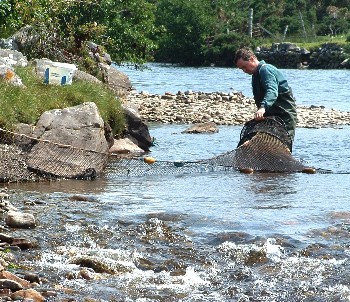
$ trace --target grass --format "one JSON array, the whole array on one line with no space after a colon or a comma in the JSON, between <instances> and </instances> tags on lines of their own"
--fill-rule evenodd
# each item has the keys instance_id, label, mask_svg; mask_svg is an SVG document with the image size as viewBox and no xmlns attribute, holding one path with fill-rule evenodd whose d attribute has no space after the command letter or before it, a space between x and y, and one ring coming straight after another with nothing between
<instances>
[{"instance_id":1,"label":"grass","mask_svg":"<svg viewBox=\"0 0 350 302\"><path fill-rule=\"evenodd\" d=\"M317 49L323 45L324 44L330 44L330 43L339 45L345 47L349 45L348 41L347 43L346 41L346 37L337 37L324 36L320 37L316 37L312 39L309 40L311 41L305 41L297 43L298 46L312 51Z\"/></svg>"},{"instance_id":2,"label":"grass","mask_svg":"<svg viewBox=\"0 0 350 302\"><path fill-rule=\"evenodd\" d=\"M21 79L26 88L14 86L8 83L4 80L0 80L0 127L13 130L17 123L35 124L43 112L50 110L74 106L87 102L94 102L97 106L101 115L102 119L110 125L114 134L119 135L123 131L125 123L124 115L120 102L109 88L103 85L92 83L85 81L75 81L70 85L48 85L43 83L43 79L39 78L34 72L33 67L21 67L14 70Z\"/></svg>"},{"instance_id":3,"label":"grass","mask_svg":"<svg viewBox=\"0 0 350 302\"><path fill-rule=\"evenodd\" d=\"M323 44L332 43L339 45L345 48L349 48L350 43L346 41L347 39L345 35L343 36L338 36L334 37L328 36L310 36L307 40L303 37L298 36L292 37L286 37L285 42L289 42L293 43L302 48L312 51L316 50L322 46ZM272 43L281 43L281 41L274 41L270 38L262 40L262 46L270 47Z\"/></svg>"}]
</instances>

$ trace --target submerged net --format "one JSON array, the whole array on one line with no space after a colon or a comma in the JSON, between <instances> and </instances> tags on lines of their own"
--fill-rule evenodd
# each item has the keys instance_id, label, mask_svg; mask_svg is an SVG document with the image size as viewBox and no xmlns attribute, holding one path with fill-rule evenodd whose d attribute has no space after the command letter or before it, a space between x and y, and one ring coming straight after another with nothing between
<instances>
[{"instance_id":1,"label":"submerged net","mask_svg":"<svg viewBox=\"0 0 350 302\"><path fill-rule=\"evenodd\" d=\"M241 131L240 140L236 149L208 159L193 161L156 161L151 158L123 158L117 157L110 163L110 171L117 176L133 176L179 174L235 170L251 172L255 171L274 172L302 172L308 168L292 156L291 152L292 142L282 122L274 118L268 118L259 122L253 120L246 123ZM70 145L65 145L35 138L21 134L15 133L0 129L0 140L1 144L15 145L19 148L16 156L20 155L20 164L10 166L14 162L19 162L11 159L8 163L8 168L28 170L49 177L91 179L97 177L97 172L103 170L111 156L107 153L77 148ZM1 168L0 179L9 178L6 170ZM1 152L10 148L0 148Z\"/></svg>"},{"instance_id":2,"label":"submerged net","mask_svg":"<svg viewBox=\"0 0 350 302\"><path fill-rule=\"evenodd\" d=\"M215 157L207 159L195 161L158 161L136 158L131 159L125 158L117 159L113 162L112 169L114 174L119 175L139 176L148 175L180 174L191 173L221 171L230 171L237 170L245 172L261 171L262 172L303 172L309 168L291 155L292 142L290 137L282 122L276 118L272 117L259 122L253 120L246 123L241 132L240 140L236 149L219 155Z\"/></svg>"}]
</instances>

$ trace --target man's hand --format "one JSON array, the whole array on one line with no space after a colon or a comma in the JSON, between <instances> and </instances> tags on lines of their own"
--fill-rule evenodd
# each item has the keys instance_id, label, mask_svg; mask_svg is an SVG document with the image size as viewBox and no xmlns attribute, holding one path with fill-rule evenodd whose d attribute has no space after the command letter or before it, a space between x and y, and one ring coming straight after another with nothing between
<instances>
[{"instance_id":1,"label":"man's hand","mask_svg":"<svg viewBox=\"0 0 350 302\"><path fill-rule=\"evenodd\" d=\"M263 108L261 108L255 113L254 118L254 119L259 121L264 119L265 108L261 107Z\"/></svg>"}]
</instances>

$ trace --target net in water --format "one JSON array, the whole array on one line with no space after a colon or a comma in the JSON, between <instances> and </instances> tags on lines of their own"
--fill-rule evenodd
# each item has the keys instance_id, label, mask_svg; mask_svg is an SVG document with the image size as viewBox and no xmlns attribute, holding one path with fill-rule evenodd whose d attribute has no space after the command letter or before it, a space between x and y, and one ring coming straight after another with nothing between
<instances>
[{"instance_id":1,"label":"net in water","mask_svg":"<svg viewBox=\"0 0 350 302\"><path fill-rule=\"evenodd\" d=\"M110 159L112 173L116 176L133 176L179 174L237 170L241 171L284 172L304 172L309 168L292 156L291 151L292 143L284 124L276 118L266 118L260 122L253 120L246 123L241 131L240 140L236 149L211 158L193 161L157 161L150 157L140 158L123 158L92 150L81 149L76 147L33 138L14 133L3 131L1 141L7 143L14 143L27 148L23 153L27 168L43 175L66 178L74 178L91 179L96 177L96 171L102 171ZM28 141L23 144L23 140Z\"/></svg>"},{"instance_id":2,"label":"net in water","mask_svg":"<svg viewBox=\"0 0 350 302\"><path fill-rule=\"evenodd\" d=\"M182 174L187 173L195 173L217 171L232 171L236 170L240 171L281 172L303 172L308 171L309 167L305 166L302 162L293 157L291 153L292 143L291 139L282 121L275 117L271 117L259 122L254 120L247 122L241 131L240 140L236 149L219 155L212 158L195 161L157 161L151 158L122 158L116 159L113 163L113 172L117 175L139 176L148 175Z\"/></svg>"}]
</instances>

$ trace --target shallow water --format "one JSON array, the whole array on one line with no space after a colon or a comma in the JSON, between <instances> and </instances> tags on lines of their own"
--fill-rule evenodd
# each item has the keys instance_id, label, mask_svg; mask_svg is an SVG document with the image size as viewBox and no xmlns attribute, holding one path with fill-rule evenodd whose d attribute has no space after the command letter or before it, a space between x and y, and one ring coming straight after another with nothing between
<instances>
[{"instance_id":1,"label":"shallow water","mask_svg":"<svg viewBox=\"0 0 350 302\"><path fill-rule=\"evenodd\" d=\"M209 172L174 175L170 174L133 177L119 174L116 161L111 159L104 175L94 181L61 181L45 183L10 184L11 202L23 211L33 212L39 225L33 230L15 230L13 236L29 238L37 242L38 248L17 252L16 257L26 266L21 269L32 270L49 280L40 286L62 288L58 296L49 301L60 301L64 298L73 298L79 301L89 297L103 301L321 301L350 301L349 279L350 196L350 126L336 128L306 129L298 128L293 152L295 157L314 167L330 170L332 174L264 173L242 174L236 171L224 172ZM219 126L219 133L195 135L181 133L187 125L150 125L150 133L157 139L150 155L160 161L189 161L210 158L235 148L238 142L241 126ZM82 266L94 267L95 273L90 281L82 278ZM344 99L339 107L349 106Z\"/></svg>"}]
</instances>

